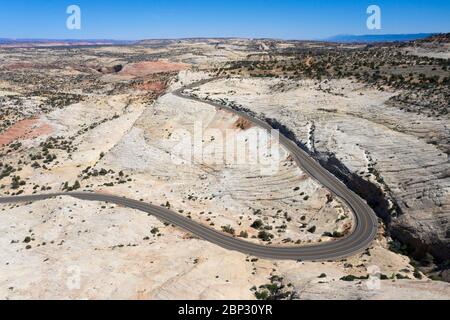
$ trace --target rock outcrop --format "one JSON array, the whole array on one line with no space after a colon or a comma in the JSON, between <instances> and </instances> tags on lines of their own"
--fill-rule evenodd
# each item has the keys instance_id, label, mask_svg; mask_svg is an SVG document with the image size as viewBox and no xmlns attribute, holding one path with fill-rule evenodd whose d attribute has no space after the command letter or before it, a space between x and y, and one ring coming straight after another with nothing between
<instances>
[{"instance_id":1,"label":"rock outcrop","mask_svg":"<svg viewBox=\"0 0 450 320\"><path fill-rule=\"evenodd\" d=\"M367 200L388 225L391 235L409 246L410 252L417 258L422 258L429 252L440 262L450 258L449 220L450 216L450 164L446 155L437 144L428 142L431 135L448 135L448 119L429 118L401 111L385 104L393 94L367 88L365 85L343 80L319 83L307 80L297 82L289 80L269 79L244 79L232 78L219 80L204 85L194 93L204 98L222 101L236 107L245 108L265 119L278 119L271 124L286 131L313 154L316 154L321 163ZM283 82L285 90L273 90Z\"/></svg>"}]
</instances>

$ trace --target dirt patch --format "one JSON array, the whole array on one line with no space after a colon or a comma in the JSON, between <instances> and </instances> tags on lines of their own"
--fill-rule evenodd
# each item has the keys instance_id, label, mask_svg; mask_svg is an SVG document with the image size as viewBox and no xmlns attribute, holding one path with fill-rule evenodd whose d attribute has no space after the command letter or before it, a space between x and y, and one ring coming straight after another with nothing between
<instances>
[{"instance_id":1,"label":"dirt patch","mask_svg":"<svg viewBox=\"0 0 450 320\"><path fill-rule=\"evenodd\" d=\"M306 58L304 62L307 67L311 67L312 66L314 62L314 58L313 57L309 57L307 58Z\"/></svg>"},{"instance_id":2,"label":"dirt patch","mask_svg":"<svg viewBox=\"0 0 450 320\"><path fill-rule=\"evenodd\" d=\"M166 87L164 83L159 81L157 82L148 82L141 84L136 85L135 87L137 90L148 91L155 92L153 93L159 94L163 93L166 89Z\"/></svg>"},{"instance_id":3,"label":"dirt patch","mask_svg":"<svg viewBox=\"0 0 450 320\"><path fill-rule=\"evenodd\" d=\"M167 62L168 61L145 61L143 62L133 63L125 66L121 72L119 72L120 75L130 77L143 77L154 74L158 73L167 72L172 72L179 71L187 69L188 66L184 64Z\"/></svg>"},{"instance_id":4,"label":"dirt patch","mask_svg":"<svg viewBox=\"0 0 450 320\"><path fill-rule=\"evenodd\" d=\"M241 117L235 122L234 126L242 130L246 130L252 127L253 125L250 121Z\"/></svg>"},{"instance_id":5,"label":"dirt patch","mask_svg":"<svg viewBox=\"0 0 450 320\"><path fill-rule=\"evenodd\" d=\"M24 120L18 122L4 132L0 134L0 146L6 145L16 140L21 139L30 139L38 137L42 135L50 134L53 130L51 126L45 123L43 123L37 118L32 118Z\"/></svg>"}]
</instances>

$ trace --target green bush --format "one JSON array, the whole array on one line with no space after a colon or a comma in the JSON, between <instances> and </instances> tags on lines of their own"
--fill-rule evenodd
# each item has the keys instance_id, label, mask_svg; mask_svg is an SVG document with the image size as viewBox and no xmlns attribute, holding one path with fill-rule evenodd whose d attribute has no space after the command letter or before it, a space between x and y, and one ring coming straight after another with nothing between
<instances>
[{"instance_id":1,"label":"green bush","mask_svg":"<svg viewBox=\"0 0 450 320\"><path fill-rule=\"evenodd\" d=\"M345 281L349 281L349 282L357 280L366 280L370 277L368 276L363 276L359 277L352 275L348 275L346 276L345 276L341 278L340 279L340 280Z\"/></svg>"},{"instance_id":2,"label":"green bush","mask_svg":"<svg viewBox=\"0 0 450 320\"><path fill-rule=\"evenodd\" d=\"M228 226L224 226L220 227L223 229L221 230L232 235L236 234L235 233L235 231L229 224Z\"/></svg>"},{"instance_id":3,"label":"green bush","mask_svg":"<svg viewBox=\"0 0 450 320\"><path fill-rule=\"evenodd\" d=\"M259 220L255 220L252 224L251 227L257 230L263 227L264 224L262 220L258 219Z\"/></svg>"},{"instance_id":4,"label":"green bush","mask_svg":"<svg viewBox=\"0 0 450 320\"><path fill-rule=\"evenodd\" d=\"M258 238L264 241L270 241L274 236L270 233L266 231L260 231L258 235Z\"/></svg>"},{"instance_id":5,"label":"green bush","mask_svg":"<svg viewBox=\"0 0 450 320\"><path fill-rule=\"evenodd\" d=\"M239 235L239 237L244 238L248 238L248 233L245 231L241 231Z\"/></svg>"}]
</instances>

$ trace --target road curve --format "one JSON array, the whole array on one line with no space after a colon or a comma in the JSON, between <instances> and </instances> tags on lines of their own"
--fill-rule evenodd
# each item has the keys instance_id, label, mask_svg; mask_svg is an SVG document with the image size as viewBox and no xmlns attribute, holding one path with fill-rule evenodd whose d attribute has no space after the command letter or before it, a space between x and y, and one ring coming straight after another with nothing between
<instances>
[{"instance_id":1,"label":"road curve","mask_svg":"<svg viewBox=\"0 0 450 320\"><path fill-rule=\"evenodd\" d=\"M108 202L144 212L154 216L166 222L177 226L207 241L227 249L258 257L270 259L311 261L334 260L345 258L360 252L370 246L376 235L378 227L378 219L373 211L366 202L346 187L343 183L321 166L304 151L298 147L295 143L280 133L280 142L292 155L298 166L342 200L351 208L355 218L355 225L352 233L348 236L335 241L305 246L297 247L267 246L253 243L231 236L195 222L163 207L117 196L103 194L82 192L60 193L6 197L0 197L0 203L12 203L40 201L60 196L69 196L82 200ZM195 97L183 95L183 90L199 86L209 80L203 80L177 90L171 93L179 97L210 105L214 107L228 110L246 119L267 130L272 130L269 124L245 113L211 101L205 101Z\"/></svg>"}]
</instances>

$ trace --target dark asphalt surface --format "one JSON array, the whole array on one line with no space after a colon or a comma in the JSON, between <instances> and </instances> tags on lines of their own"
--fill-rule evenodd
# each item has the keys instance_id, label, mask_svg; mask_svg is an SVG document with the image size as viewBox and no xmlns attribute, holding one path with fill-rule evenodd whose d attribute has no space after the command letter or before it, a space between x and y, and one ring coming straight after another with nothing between
<instances>
[{"instance_id":1,"label":"dark asphalt surface","mask_svg":"<svg viewBox=\"0 0 450 320\"><path fill-rule=\"evenodd\" d=\"M345 258L361 252L370 246L376 236L378 227L378 219L373 211L364 200L350 190L340 181L325 169L292 141L287 138L280 133L280 142L292 155L298 166L335 195L343 200L351 209L355 218L355 225L352 233L346 237L338 239L332 242L322 243L306 246L292 247L270 246L255 244L226 234L197 223L191 220L165 208L122 197L95 193L61 193L7 197L0 197L0 203L12 203L41 201L59 196L70 196L82 200L107 202L138 210L153 215L161 220L177 226L202 239L227 249L258 257L272 259L313 261L334 260ZM217 103L183 95L183 90L196 87L208 81L200 81L189 86L175 91L171 93L182 98L208 104L214 107L228 110L246 119L267 130L271 130L270 125L245 113Z\"/></svg>"}]
</instances>

